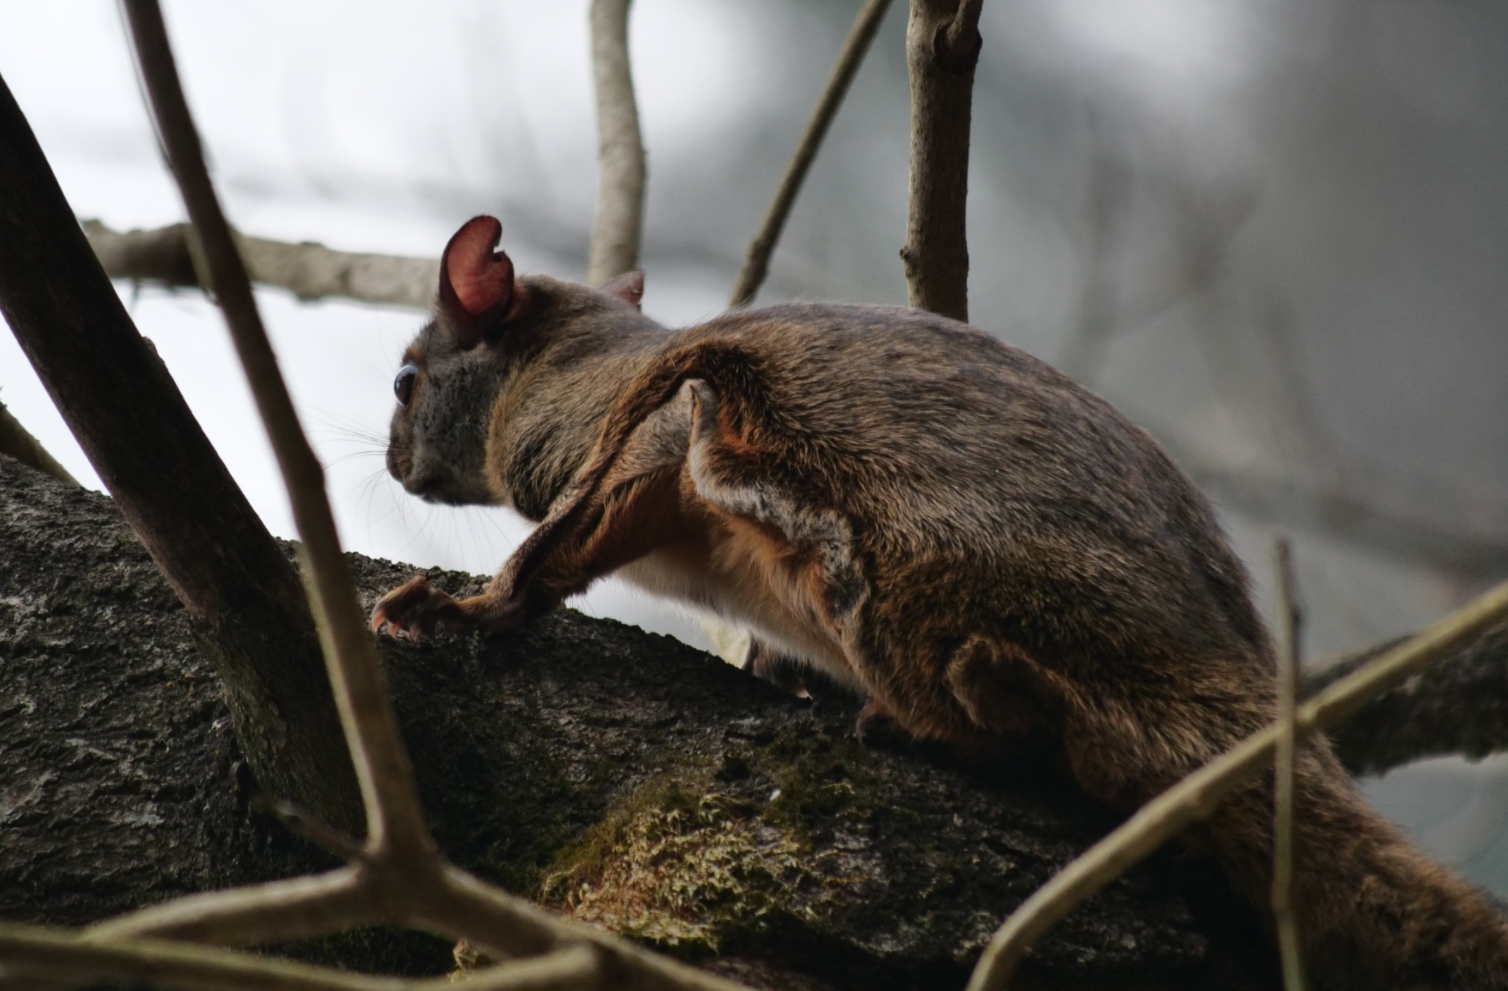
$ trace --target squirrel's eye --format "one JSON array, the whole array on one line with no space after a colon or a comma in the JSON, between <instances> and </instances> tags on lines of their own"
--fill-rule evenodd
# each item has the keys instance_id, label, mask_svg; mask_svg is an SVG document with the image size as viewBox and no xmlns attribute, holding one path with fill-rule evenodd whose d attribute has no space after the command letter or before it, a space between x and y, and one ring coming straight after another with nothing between
<instances>
[{"instance_id":1,"label":"squirrel's eye","mask_svg":"<svg viewBox=\"0 0 1508 991\"><path fill-rule=\"evenodd\" d=\"M417 366L409 362L401 367L394 381L394 392L400 404L404 406L408 405L411 399L418 370Z\"/></svg>"}]
</instances>

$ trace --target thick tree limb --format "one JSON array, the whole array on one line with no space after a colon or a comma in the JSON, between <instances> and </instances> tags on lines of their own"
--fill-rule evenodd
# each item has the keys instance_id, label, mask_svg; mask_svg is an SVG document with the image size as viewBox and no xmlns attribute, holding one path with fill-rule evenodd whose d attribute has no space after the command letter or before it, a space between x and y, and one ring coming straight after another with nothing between
<instances>
[{"instance_id":1,"label":"thick tree limb","mask_svg":"<svg viewBox=\"0 0 1508 991\"><path fill-rule=\"evenodd\" d=\"M867 0L854 24L796 149L758 232L752 241L730 296L730 309L749 306L767 275L770 259L805 177L890 5L890 0Z\"/></svg>"},{"instance_id":2,"label":"thick tree limb","mask_svg":"<svg viewBox=\"0 0 1508 991\"><path fill-rule=\"evenodd\" d=\"M1353 775L1375 775L1416 760L1453 753L1477 760L1491 753L1508 750L1508 622L1496 624L1467 645L1448 664L1432 667L1365 705L1328 734L1337 754ZM1306 690L1318 693L1403 641L1395 641L1365 650L1327 667L1306 680Z\"/></svg>"},{"instance_id":3,"label":"thick tree limb","mask_svg":"<svg viewBox=\"0 0 1508 991\"><path fill-rule=\"evenodd\" d=\"M1008 919L991 940L971 978L968 991L1003 991L1031 945L1078 905L1195 822L1207 816L1236 787L1270 765L1284 727L1277 722L1256 733L1142 807L1129 820L1040 889ZM1395 647L1385 651L1306 701L1294 715L1293 732L1300 739L1352 714L1368 702L1457 652L1508 619L1508 585L1506 581L1450 616Z\"/></svg>"},{"instance_id":4,"label":"thick tree limb","mask_svg":"<svg viewBox=\"0 0 1508 991\"><path fill-rule=\"evenodd\" d=\"M631 0L593 0L590 17L599 142L599 183L587 281L595 287L638 266L646 182L646 164L635 99L628 46L628 14Z\"/></svg>"},{"instance_id":5,"label":"thick tree limb","mask_svg":"<svg viewBox=\"0 0 1508 991\"><path fill-rule=\"evenodd\" d=\"M911 0L907 37L907 53L911 82L911 117L912 135L907 235L901 254L905 267L910 305L964 321L968 320L967 289L969 263L966 233L967 189L973 81L981 44L977 26L982 0Z\"/></svg>"},{"instance_id":6,"label":"thick tree limb","mask_svg":"<svg viewBox=\"0 0 1508 991\"><path fill-rule=\"evenodd\" d=\"M170 377L142 340L88 246L10 90L0 84L0 308L82 448L190 612L199 643L220 673L247 756L267 790L295 799L329 820L354 827L359 805L309 611L297 577L205 437Z\"/></svg>"},{"instance_id":7,"label":"thick tree limb","mask_svg":"<svg viewBox=\"0 0 1508 991\"><path fill-rule=\"evenodd\" d=\"M766 986L799 991L962 987L970 963L999 920L1114 823L1101 811L1043 772L974 773L923 750L864 749L853 736L854 711L840 697L802 703L674 641L564 610L507 637L447 636L382 644L384 662L435 836L456 864L519 893ZM78 925L158 901L125 930L193 924L175 896L324 870L322 885L344 886L325 859L263 816L249 816L237 749L211 671L192 649L186 616L108 498L75 489L0 457L0 768L0 919ZM1167 857L1131 874L1038 945L1030 970L1045 983L1099 991L1135 986L1276 991L1259 926L1205 866ZM431 974L449 966L449 947L426 938L387 932L287 948L303 957L359 969ZM349 556L368 605L413 569ZM226 940L286 937L291 929L248 931L220 911L204 914ZM310 902L278 881L291 915ZM435 583L459 591L466 576L429 572Z\"/></svg>"},{"instance_id":8,"label":"thick tree limb","mask_svg":"<svg viewBox=\"0 0 1508 991\"><path fill-rule=\"evenodd\" d=\"M63 481L79 486L77 481L8 410L4 404L0 402L0 454L5 454Z\"/></svg>"}]
</instances>

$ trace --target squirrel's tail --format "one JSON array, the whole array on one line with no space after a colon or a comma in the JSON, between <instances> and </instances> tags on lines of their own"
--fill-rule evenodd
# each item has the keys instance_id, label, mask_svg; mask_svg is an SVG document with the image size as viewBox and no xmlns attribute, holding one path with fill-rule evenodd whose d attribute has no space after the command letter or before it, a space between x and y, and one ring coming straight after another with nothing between
<instances>
[{"instance_id":1,"label":"squirrel's tail","mask_svg":"<svg viewBox=\"0 0 1508 991\"><path fill-rule=\"evenodd\" d=\"M1412 847L1396 828L1367 804L1322 736L1302 743L1296 756L1292 901L1299 933L1304 970L1314 986L1325 991L1508 991L1508 919L1480 892ZM1116 718L1117 706L1104 693L1096 706L1076 707L1063 734L1069 762L1082 787L1103 801L1123 807L1143 803L1177 782L1202 763L1239 742L1242 730L1262 726L1270 717L1270 705L1260 699L1222 707L1223 719L1195 718L1181 706L1168 707L1161 720ZM1273 775L1269 772L1240 787L1185 837L1191 846L1218 859L1236 891L1266 920L1271 920L1274 834Z\"/></svg>"},{"instance_id":2,"label":"squirrel's tail","mask_svg":"<svg viewBox=\"0 0 1508 991\"><path fill-rule=\"evenodd\" d=\"M1474 888L1412 847L1392 824L1371 809L1322 740L1303 750L1296 774L1293 896L1306 974L1323 989L1399 989L1448 988L1457 991L1508 989L1508 921ZM1270 774L1223 803L1195 841L1207 844L1221 861L1235 887L1264 915L1268 915L1272 875L1273 826Z\"/></svg>"}]
</instances>

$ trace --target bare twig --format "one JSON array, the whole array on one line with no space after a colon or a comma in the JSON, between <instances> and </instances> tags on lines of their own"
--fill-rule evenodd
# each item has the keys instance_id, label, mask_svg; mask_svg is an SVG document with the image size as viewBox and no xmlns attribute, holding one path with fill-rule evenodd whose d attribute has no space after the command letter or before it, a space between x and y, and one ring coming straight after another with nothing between
<instances>
[{"instance_id":1,"label":"bare twig","mask_svg":"<svg viewBox=\"0 0 1508 991\"><path fill-rule=\"evenodd\" d=\"M304 437L263 327L245 267L207 171L202 148L182 90L158 5L154 0L123 0L141 73L165 151L201 243L208 272L271 441L291 499L316 621L367 814L368 839L372 849L415 856L433 847L380 673L374 644L341 553L324 485L323 471Z\"/></svg>"},{"instance_id":2,"label":"bare twig","mask_svg":"<svg viewBox=\"0 0 1508 991\"><path fill-rule=\"evenodd\" d=\"M961 320L968 320L967 289L969 259L966 236L966 207L973 80L981 45L977 26L982 0L911 0L907 39L908 66L910 71L912 136L907 234L901 254L905 267L910 305Z\"/></svg>"},{"instance_id":3,"label":"bare twig","mask_svg":"<svg viewBox=\"0 0 1508 991\"><path fill-rule=\"evenodd\" d=\"M62 481L76 485L80 484L61 464L57 462L33 435L9 412L4 403L0 401L0 454L8 455L34 468Z\"/></svg>"},{"instance_id":4,"label":"bare twig","mask_svg":"<svg viewBox=\"0 0 1508 991\"><path fill-rule=\"evenodd\" d=\"M1296 747L1295 714L1302 616L1297 601L1290 546L1286 539L1279 539L1274 545L1274 561L1278 591L1278 688L1279 730L1275 747L1275 818L1274 865L1271 900L1276 922L1285 991L1303 991L1305 986L1296 920L1292 903L1293 847Z\"/></svg>"},{"instance_id":5,"label":"bare twig","mask_svg":"<svg viewBox=\"0 0 1508 991\"><path fill-rule=\"evenodd\" d=\"M593 0L590 17L599 138L599 185L587 280L594 287L637 267L641 237L646 178L646 166L632 79L627 37L630 0Z\"/></svg>"},{"instance_id":6,"label":"bare twig","mask_svg":"<svg viewBox=\"0 0 1508 991\"><path fill-rule=\"evenodd\" d=\"M357 868L345 867L325 874L187 896L86 927L82 936L91 941L109 941L127 937L149 936L205 943L248 945L272 943L333 933L385 921L382 907L373 896L373 886Z\"/></svg>"},{"instance_id":7,"label":"bare twig","mask_svg":"<svg viewBox=\"0 0 1508 991\"><path fill-rule=\"evenodd\" d=\"M995 934L976 967L966 991L1001 991L1033 943L1074 908L1191 824L1207 816L1234 789L1270 764L1280 731L1276 723L1255 734L1148 803L1122 825L1054 877L1016 910ZM1368 700L1397 685L1508 617L1508 583L1503 583L1460 610L1323 691L1298 708L1293 722L1299 739L1350 714Z\"/></svg>"},{"instance_id":8,"label":"bare twig","mask_svg":"<svg viewBox=\"0 0 1508 991\"><path fill-rule=\"evenodd\" d=\"M45 928L0 923L0 948L7 976L40 980L135 980L167 988L215 991L449 991L455 987L447 978L410 980L355 974L235 951L153 939L136 939L105 943L87 943L72 935ZM469 991L570 991L599 986L596 953L579 946L528 961L512 963L472 973L466 986Z\"/></svg>"},{"instance_id":9,"label":"bare twig","mask_svg":"<svg viewBox=\"0 0 1508 991\"><path fill-rule=\"evenodd\" d=\"M783 176L758 232L752 241L730 297L729 308L740 308L752 303L767 274L770 259L805 177L890 5L890 0L868 0L855 21L837 61Z\"/></svg>"},{"instance_id":10,"label":"bare twig","mask_svg":"<svg viewBox=\"0 0 1508 991\"><path fill-rule=\"evenodd\" d=\"M252 808L275 818L292 833L305 839L348 862L365 862L369 859L364 845L349 835L324 823L296 804L286 801L271 801L262 796L252 803Z\"/></svg>"}]
</instances>

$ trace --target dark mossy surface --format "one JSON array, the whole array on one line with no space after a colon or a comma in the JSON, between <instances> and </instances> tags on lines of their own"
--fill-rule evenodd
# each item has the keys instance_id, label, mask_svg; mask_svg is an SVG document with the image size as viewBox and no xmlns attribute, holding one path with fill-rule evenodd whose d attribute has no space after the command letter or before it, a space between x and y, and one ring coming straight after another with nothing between
<instances>
[{"instance_id":1,"label":"dark mossy surface","mask_svg":"<svg viewBox=\"0 0 1508 991\"><path fill-rule=\"evenodd\" d=\"M853 736L853 703L838 696L799 701L668 638L564 610L508 637L450 636L384 646L389 678L436 837L451 859L506 888L767 987L944 988L961 986L970 962L1007 912L1114 823L1048 772L971 771L938 754L907 747L866 747ZM0 457L0 917L75 924L187 892L283 876L328 865L324 856L247 810L249 789L214 679L196 655L180 608L106 498L72 489ZM1266 946L1252 917L1233 905L1213 867L1166 853L1077 912L1039 944L1025 986L1089 988L1274 987ZM432 938L375 931L293 948L298 954L368 968L434 973L449 966L449 947ZM351 556L367 604L413 569ZM432 570L430 580L454 593L475 579Z\"/></svg>"}]
</instances>

